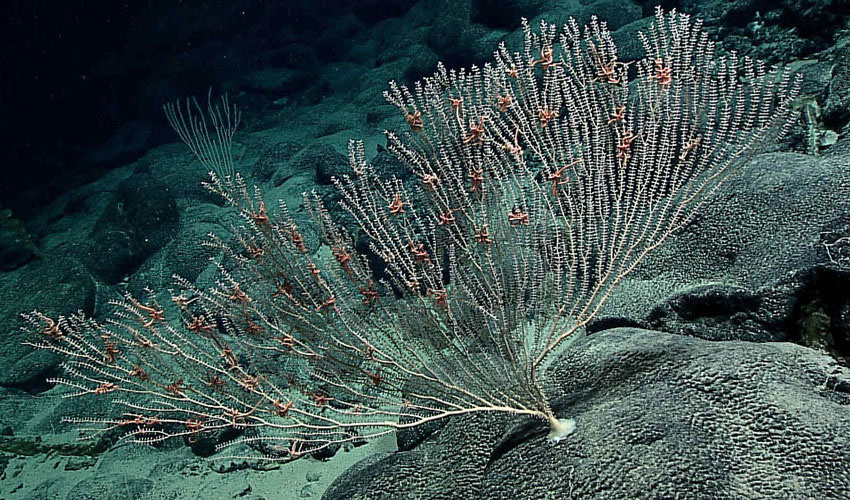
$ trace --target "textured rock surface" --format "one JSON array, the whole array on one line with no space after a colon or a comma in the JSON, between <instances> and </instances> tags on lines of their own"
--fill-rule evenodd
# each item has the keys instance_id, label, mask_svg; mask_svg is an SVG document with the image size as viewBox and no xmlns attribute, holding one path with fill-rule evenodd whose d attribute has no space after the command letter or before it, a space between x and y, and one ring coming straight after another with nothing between
<instances>
[{"instance_id":1,"label":"textured rock surface","mask_svg":"<svg viewBox=\"0 0 850 500\"><path fill-rule=\"evenodd\" d=\"M822 238L822 233L836 230L836 224L850 212L850 171L846 168L848 155L845 141L838 143L830 154L815 157L794 153L770 153L756 156L736 173L702 209L695 219L656 250L626 279L603 308L603 315L615 315L636 320L648 319L646 325L658 328L654 315L658 305L696 287L732 286L739 289L738 294L758 295L761 320L772 333L750 329L748 334L734 338L750 340L769 338L783 340L787 338L776 334L781 324L789 319L800 292L808 286L809 270L829 262ZM746 306L745 302L736 301L736 310Z\"/></svg>"},{"instance_id":2,"label":"textured rock surface","mask_svg":"<svg viewBox=\"0 0 850 500\"><path fill-rule=\"evenodd\" d=\"M412 451L372 457L349 471L327 490L325 500L358 499L444 498L533 499L558 498L848 498L850 487L850 372L813 350L787 343L713 342L643 330L617 329L589 336L552 364L546 378L557 415L576 418L578 431L554 447L546 444L543 424L487 415L452 420L433 440Z\"/></svg>"}]
</instances>

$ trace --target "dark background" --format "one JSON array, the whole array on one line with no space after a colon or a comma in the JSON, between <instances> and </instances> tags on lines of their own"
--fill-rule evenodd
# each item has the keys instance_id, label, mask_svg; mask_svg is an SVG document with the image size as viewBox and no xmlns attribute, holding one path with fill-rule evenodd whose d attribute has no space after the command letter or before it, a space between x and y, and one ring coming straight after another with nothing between
<instances>
[{"instance_id":1,"label":"dark background","mask_svg":"<svg viewBox=\"0 0 850 500\"><path fill-rule=\"evenodd\" d=\"M433 70L437 58L456 68L485 59L492 49L489 40L484 51L476 43L490 30L516 31L521 16L533 17L545 5L562 5L553 0L141 0L123 2L112 0L5 0L0 11L0 157L0 209L11 209L15 218L26 223L57 195L97 179L110 169L131 163L157 144L176 141L162 114L162 104L182 97L229 93L243 111L245 129L250 129L250 118L264 116L269 106L284 94L293 103L311 104L334 92L319 84L323 63L344 60L359 44L382 43L375 65L409 55L405 50L424 42L411 34L425 23L432 25L424 41L429 49L410 65L417 70L401 76L409 81ZM636 0L645 16L651 16L656 5L682 9L704 18L707 31L723 40L724 47L774 63L810 58L823 53L825 59L844 57L827 51L850 17L850 0ZM253 70L266 68L293 69L301 75L272 92L245 90L239 79ZM615 20L621 9L617 2L600 1L571 3L592 9L604 19ZM824 110L823 121L837 131L850 120L844 106ZM419 20L379 23L402 15L419 6Z\"/></svg>"},{"instance_id":2,"label":"dark background","mask_svg":"<svg viewBox=\"0 0 850 500\"><path fill-rule=\"evenodd\" d=\"M244 70L264 64L253 56L265 49L296 43L324 44L321 34L330 16L353 15L362 26L404 13L409 2L358 1L356 7L349 2L330 0L303 2L258 0L242 1L177 1L155 0L124 2L109 0L4 0L0 33L0 114L0 157L3 161L0 188L0 208L11 208L16 217L27 220L55 195L95 179L106 170L130 162L156 144L174 140L160 109L165 102L181 97L206 94L210 85L223 85ZM336 50L319 50L319 58L333 60ZM313 61L293 60L292 65L309 64ZM112 137L115 147L103 147Z\"/></svg>"}]
</instances>

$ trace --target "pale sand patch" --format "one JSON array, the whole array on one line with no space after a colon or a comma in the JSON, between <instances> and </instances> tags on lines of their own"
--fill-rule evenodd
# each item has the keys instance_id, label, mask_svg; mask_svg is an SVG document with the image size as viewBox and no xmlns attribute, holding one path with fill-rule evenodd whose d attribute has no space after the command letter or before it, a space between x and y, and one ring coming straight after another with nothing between
<instances>
[{"instance_id":1,"label":"pale sand patch","mask_svg":"<svg viewBox=\"0 0 850 500\"><path fill-rule=\"evenodd\" d=\"M0 481L0 500L62 499L66 500L113 499L129 500L198 499L229 499L233 498L279 500L307 498L320 498L331 483L353 464L374 453L396 451L395 435L388 435L356 448L339 451L336 456L325 462L307 458L288 463L267 465L272 469L265 471L246 469L223 473L213 470L216 464L192 455L186 447L167 450L158 450L136 445L119 445L95 459L87 467L84 459L51 454L11 458ZM65 470L69 468L82 467L78 470Z\"/></svg>"}]
</instances>

